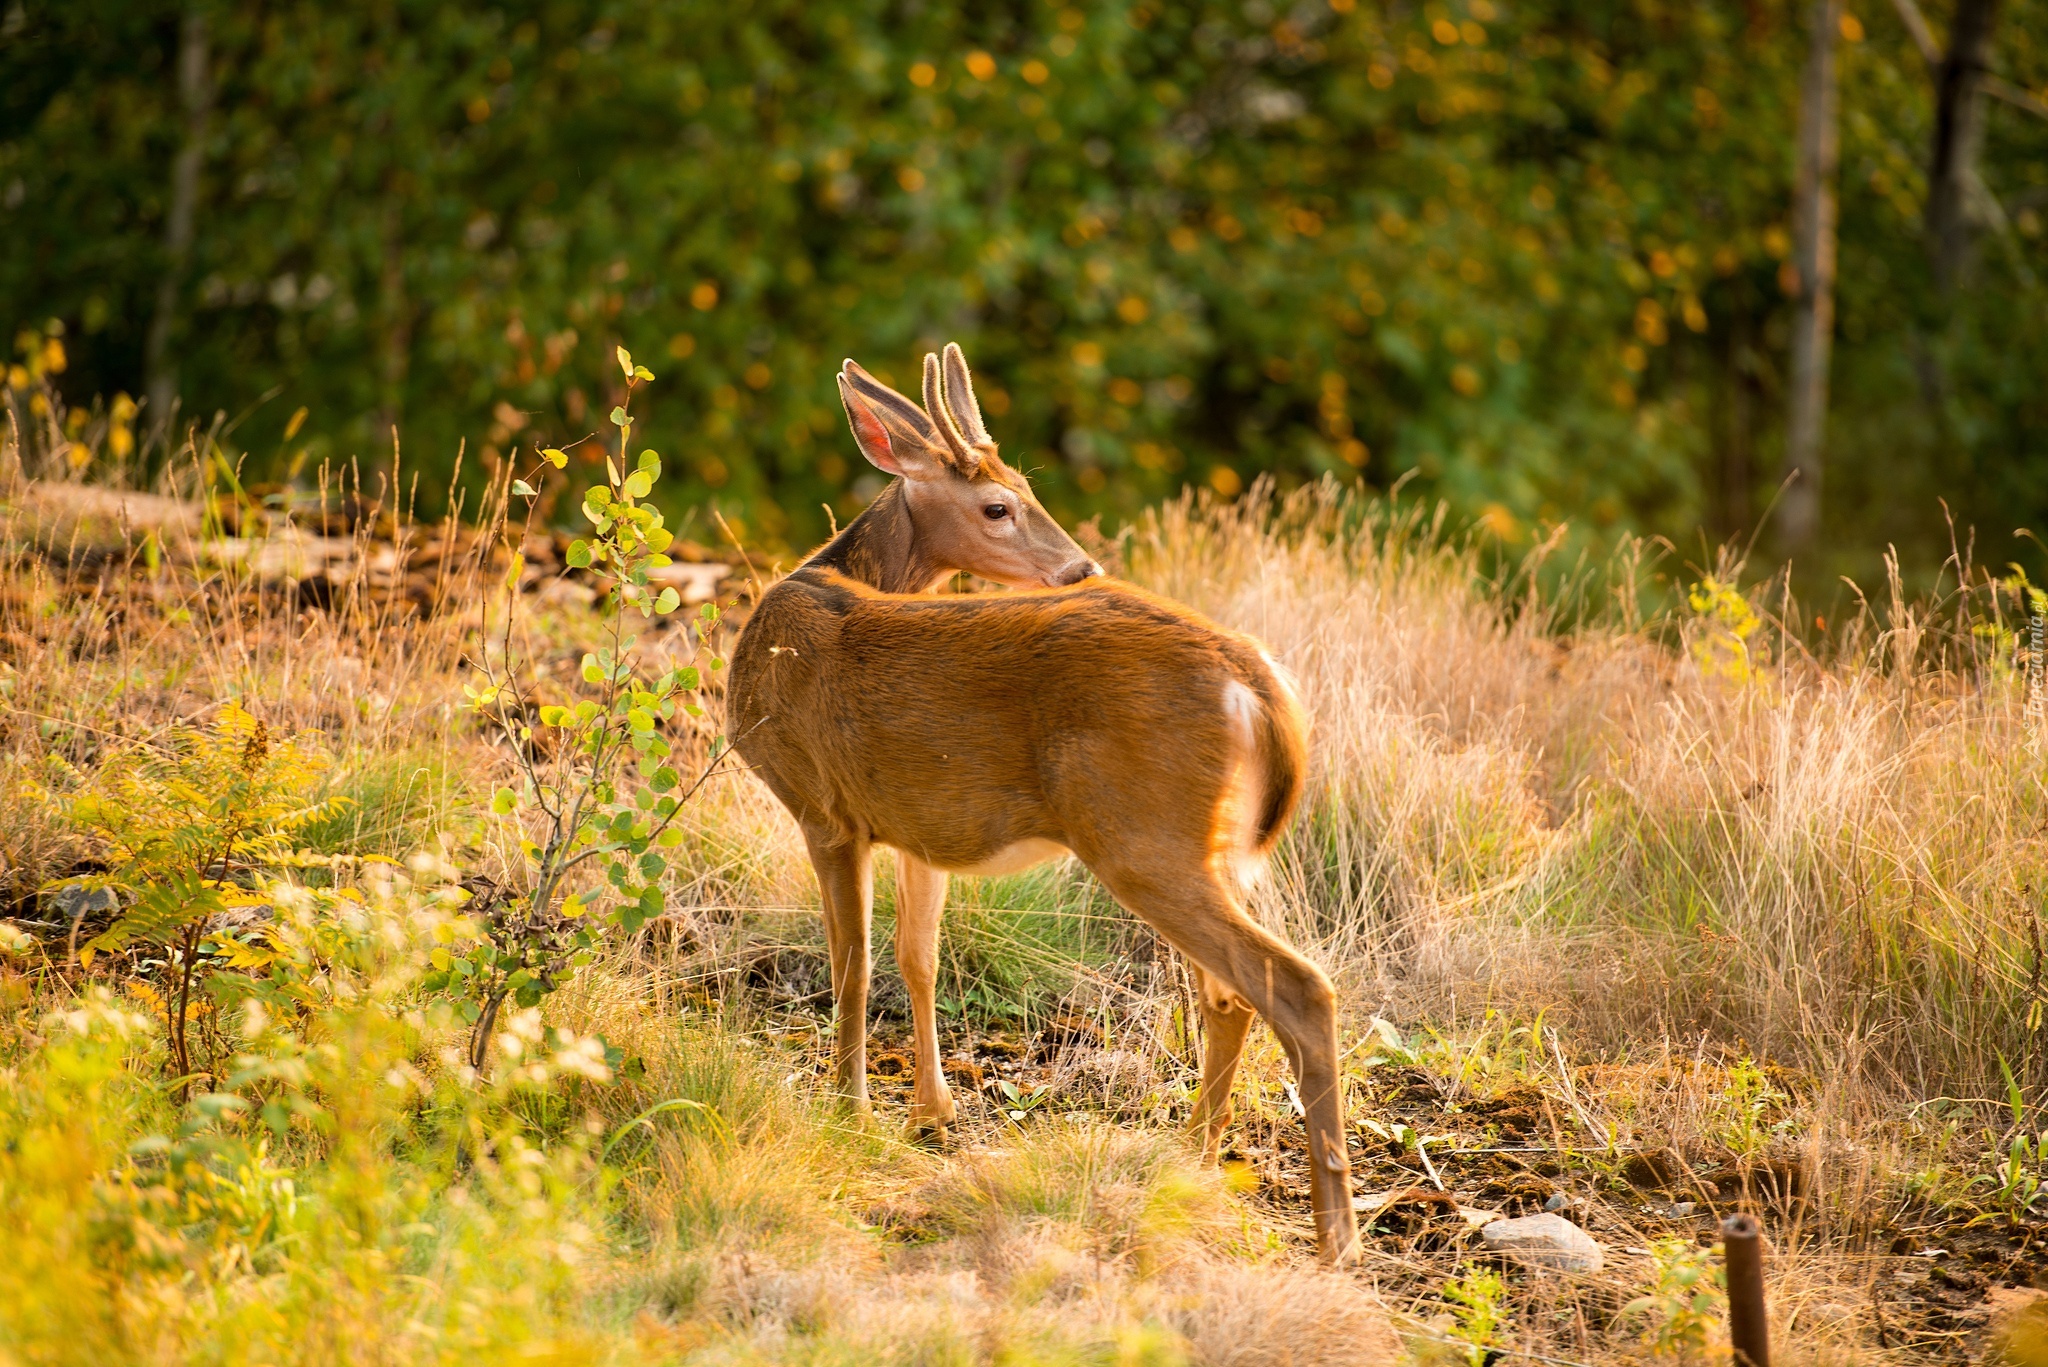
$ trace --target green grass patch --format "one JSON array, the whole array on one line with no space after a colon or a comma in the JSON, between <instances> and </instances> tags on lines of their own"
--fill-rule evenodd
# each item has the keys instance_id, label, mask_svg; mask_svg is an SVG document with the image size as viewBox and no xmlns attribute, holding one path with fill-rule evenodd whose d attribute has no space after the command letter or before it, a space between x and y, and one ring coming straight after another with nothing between
<instances>
[{"instance_id":1,"label":"green grass patch","mask_svg":"<svg viewBox=\"0 0 2048 1367\"><path fill-rule=\"evenodd\" d=\"M299 839L305 847L323 854L401 858L424 845L463 794L463 784L440 749L417 747L390 752L358 751L332 775L322 796L349 798L346 807L304 828Z\"/></svg>"}]
</instances>

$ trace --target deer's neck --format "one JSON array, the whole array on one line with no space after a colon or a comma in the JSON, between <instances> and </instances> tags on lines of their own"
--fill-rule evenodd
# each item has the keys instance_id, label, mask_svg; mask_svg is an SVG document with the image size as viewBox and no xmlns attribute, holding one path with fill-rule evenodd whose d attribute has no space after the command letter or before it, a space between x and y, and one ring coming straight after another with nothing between
<instances>
[{"instance_id":1,"label":"deer's neck","mask_svg":"<svg viewBox=\"0 0 2048 1367\"><path fill-rule=\"evenodd\" d=\"M888 484L867 508L806 562L805 567L828 568L887 593L916 593L928 591L951 571L933 561L925 552L914 524L902 479Z\"/></svg>"}]
</instances>

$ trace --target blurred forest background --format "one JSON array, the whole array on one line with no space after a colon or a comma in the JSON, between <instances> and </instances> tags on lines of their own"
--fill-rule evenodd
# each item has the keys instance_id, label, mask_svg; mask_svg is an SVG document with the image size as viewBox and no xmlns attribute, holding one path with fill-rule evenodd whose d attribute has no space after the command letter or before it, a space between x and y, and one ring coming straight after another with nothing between
<instances>
[{"instance_id":1,"label":"blurred forest background","mask_svg":"<svg viewBox=\"0 0 2048 1367\"><path fill-rule=\"evenodd\" d=\"M249 479L312 485L323 462L390 463L394 424L431 507L467 441L465 476L597 429L613 399L619 341L658 371L638 432L669 459L677 511L718 506L759 543L801 547L877 487L845 436L830 376L843 355L913 388L920 354L957 339L976 365L995 433L1061 516L1118 518L1189 483L1232 495L1265 471L1285 484L1328 474L1437 496L1513 546L1564 520L1590 545L1625 531L1666 534L1685 552L1764 526L1761 550L1870 580L1888 543L1926 583L1950 548L1943 501L1992 565L2030 557L2012 529L2048 521L2048 1L1503 0L1053 4L922 0L510 0L500 5L419 0L0 0L0 308L16 397L47 381L116 456L162 460L165 414L216 428ZM1828 387L1789 458L1787 432L1816 341ZM1798 211L1803 115L1813 188L1836 186L1836 229ZM1818 507L1777 498L1789 461L1825 462ZM1830 249L1840 262L1832 301L1813 297Z\"/></svg>"}]
</instances>

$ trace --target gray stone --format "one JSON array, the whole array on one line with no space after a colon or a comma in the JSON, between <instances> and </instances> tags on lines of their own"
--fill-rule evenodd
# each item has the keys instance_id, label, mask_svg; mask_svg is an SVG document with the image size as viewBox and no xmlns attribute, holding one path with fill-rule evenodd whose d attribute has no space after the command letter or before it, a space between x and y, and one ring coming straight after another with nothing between
<instances>
[{"instance_id":1,"label":"gray stone","mask_svg":"<svg viewBox=\"0 0 2048 1367\"><path fill-rule=\"evenodd\" d=\"M1488 1223L1478 1232L1488 1249L1510 1257L1526 1266L1577 1273L1597 1273L1605 1266L1601 1245L1580 1228L1556 1214L1547 1213Z\"/></svg>"},{"instance_id":2,"label":"gray stone","mask_svg":"<svg viewBox=\"0 0 2048 1367\"><path fill-rule=\"evenodd\" d=\"M91 888L75 883L59 887L50 894L54 906L67 922L79 920L92 913L117 911L120 905L118 894L111 888Z\"/></svg>"}]
</instances>

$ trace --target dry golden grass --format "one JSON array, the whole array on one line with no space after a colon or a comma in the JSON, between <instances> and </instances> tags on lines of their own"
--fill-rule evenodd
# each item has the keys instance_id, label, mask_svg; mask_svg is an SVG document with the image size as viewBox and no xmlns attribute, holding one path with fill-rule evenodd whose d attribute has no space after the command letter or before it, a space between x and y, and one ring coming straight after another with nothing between
<instances>
[{"instance_id":1,"label":"dry golden grass","mask_svg":"<svg viewBox=\"0 0 2048 1367\"><path fill-rule=\"evenodd\" d=\"M1748 643L1765 657L1747 680L1707 671L1686 651L1712 624L1682 615L1656 632L1628 628L1619 609L1563 632L1552 594L1490 584L1473 549L1426 536L1384 509L1309 490L1276 509L1251 499L1224 511L1170 505L1137 531L1124 550L1133 576L1269 641L1302 682L1316 714L1316 789L1260 904L1264 914L1312 944L1364 995L1390 994L1411 1012L1442 1019L1451 997L1569 1026L1580 1046L1621 1053L1668 1036L1706 1033L1811 1072L1869 1083L1894 1096L2002 1095L2001 1055L2034 1091L2048 1087L2048 1057L2040 1050L2042 873L2048 872L2043 736L2027 724L2023 684L1969 636L1939 640L1925 609L1901 603L1849 626L1826 664L1772 631ZM1634 599L1639 568L1625 558L1613 567L1624 599Z\"/></svg>"}]
</instances>

